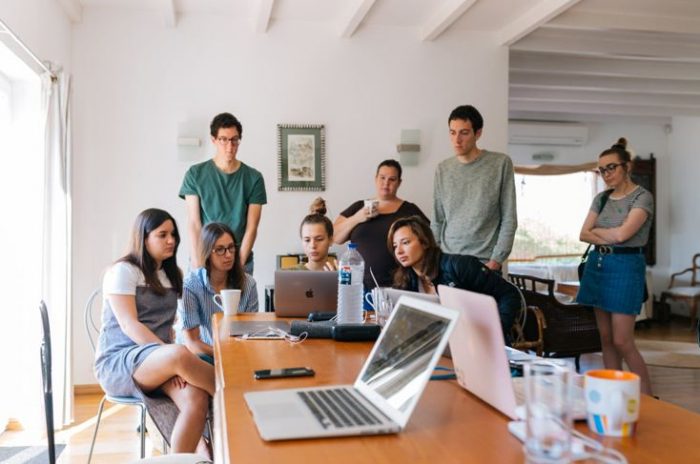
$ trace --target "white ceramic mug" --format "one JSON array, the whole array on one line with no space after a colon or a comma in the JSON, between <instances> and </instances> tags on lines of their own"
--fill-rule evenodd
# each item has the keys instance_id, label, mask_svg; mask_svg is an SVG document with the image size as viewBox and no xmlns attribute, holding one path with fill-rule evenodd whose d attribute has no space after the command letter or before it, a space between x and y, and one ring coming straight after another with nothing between
<instances>
[{"instance_id":1,"label":"white ceramic mug","mask_svg":"<svg viewBox=\"0 0 700 464\"><path fill-rule=\"evenodd\" d=\"M370 215L370 217L375 217L378 215L378 211L379 201L375 199L367 199L365 200L364 201L364 207L369 211Z\"/></svg>"},{"instance_id":2,"label":"white ceramic mug","mask_svg":"<svg viewBox=\"0 0 700 464\"><path fill-rule=\"evenodd\" d=\"M216 305L223 310L224 314L229 315L236 314L238 311L240 300L241 294L241 290L237 289L223 289L219 294L215 294L212 298Z\"/></svg>"},{"instance_id":3,"label":"white ceramic mug","mask_svg":"<svg viewBox=\"0 0 700 464\"><path fill-rule=\"evenodd\" d=\"M640 397L640 378L634 373L623 371L602 369L589 371L585 373L585 393L588 425L591 430L601 435L616 437L625 437L633 435L639 415Z\"/></svg>"}]
</instances>

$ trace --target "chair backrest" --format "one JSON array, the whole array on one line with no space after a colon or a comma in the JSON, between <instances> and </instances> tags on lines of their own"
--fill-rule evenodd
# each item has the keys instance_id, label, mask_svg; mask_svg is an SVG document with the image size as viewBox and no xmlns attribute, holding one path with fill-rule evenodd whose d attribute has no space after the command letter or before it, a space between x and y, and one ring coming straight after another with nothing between
<instances>
[{"instance_id":1,"label":"chair backrest","mask_svg":"<svg viewBox=\"0 0 700 464\"><path fill-rule=\"evenodd\" d=\"M90 295L86 303L84 310L84 324L87 336L93 352L96 350L96 342L99 335L100 327L100 323L96 322L94 311L95 303L101 301L100 299L102 292L100 287L97 287Z\"/></svg>"},{"instance_id":2,"label":"chair backrest","mask_svg":"<svg viewBox=\"0 0 700 464\"><path fill-rule=\"evenodd\" d=\"M49 464L55 464L54 424L53 415L52 371L52 361L50 329L48 310L44 301L40 301L40 311L42 322L42 340L40 348L40 353L42 373L44 404L48 444Z\"/></svg>"}]
</instances>

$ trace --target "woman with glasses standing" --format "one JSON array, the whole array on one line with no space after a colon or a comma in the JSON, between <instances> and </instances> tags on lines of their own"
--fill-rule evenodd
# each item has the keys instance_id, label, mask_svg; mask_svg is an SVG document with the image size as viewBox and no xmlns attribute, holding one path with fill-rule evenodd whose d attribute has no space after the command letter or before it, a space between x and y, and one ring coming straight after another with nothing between
<instances>
[{"instance_id":1,"label":"woman with glasses standing","mask_svg":"<svg viewBox=\"0 0 700 464\"><path fill-rule=\"evenodd\" d=\"M577 297L577 303L593 306L601 338L604 366L609 369L621 370L623 359L632 371L640 376L642 393L651 394L651 384L646 365L634 342L634 326L644 298L646 269L644 247L647 243L654 211L653 198L650 192L633 182L630 176L632 168L631 154L626 150L627 142L625 138L620 138L617 143L599 155L598 170L610 190L602 192L595 197L580 233L580 240L595 245L588 257ZM607 201L603 202L603 195L608 195Z\"/></svg>"},{"instance_id":2,"label":"woman with glasses standing","mask_svg":"<svg viewBox=\"0 0 700 464\"><path fill-rule=\"evenodd\" d=\"M180 337L189 350L198 355L203 359L213 364L212 315L222 310L213 302L213 296L225 289L241 289L239 312L258 312L258 299L256 283L252 276L244 272L242 263L238 257L233 230L223 223L208 223L201 231L199 248L200 260L205 266L193 270L185 277L182 299L178 312L181 320Z\"/></svg>"}]
</instances>

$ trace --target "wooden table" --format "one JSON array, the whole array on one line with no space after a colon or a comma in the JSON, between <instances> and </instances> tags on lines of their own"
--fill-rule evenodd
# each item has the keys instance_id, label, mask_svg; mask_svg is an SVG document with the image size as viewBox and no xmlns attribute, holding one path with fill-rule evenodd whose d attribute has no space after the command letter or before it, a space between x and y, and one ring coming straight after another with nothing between
<instances>
[{"instance_id":1,"label":"wooden table","mask_svg":"<svg viewBox=\"0 0 700 464\"><path fill-rule=\"evenodd\" d=\"M564 294L570 296L574 298L577 296L578 291L580 287L580 281L563 281L557 283L556 292Z\"/></svg>"},{"instance_id":2,"label":"wooden table","mask_svg":"<svg viewBox=\"0 0 700 464\"><path fill-rule=\"evenodd\" d=\"M522 444L507 431L508 419L463 389L454 381L430 381L404 432L394 435L265 442L260 437L243 397L245 391L336 384L353 382L371 349L371 343L335 342L331 340L308 340L295 346L283 341L261 340L237 341L229 337L216 338L215 347L217 392L214 401L215 425L215 462L221 463L350 463L354 464L371 463L523 463ZM585 423L576 423L577 430L625 453L630 463L700 463L700 448L696 437L700 427L700 416L665 402L643 396L639 426L635 437L623 439L601 438L589 431ZM252 378L255 369L286 367L309 366L316 370L316 377L257 381ZM274 320L274 314L257 313L230 317L240 320ZM220 313L215 316L214 327L217 334L223 317ZM449 365L449 360L443 359L440 365Z\"/></svg>"}]
</instances>

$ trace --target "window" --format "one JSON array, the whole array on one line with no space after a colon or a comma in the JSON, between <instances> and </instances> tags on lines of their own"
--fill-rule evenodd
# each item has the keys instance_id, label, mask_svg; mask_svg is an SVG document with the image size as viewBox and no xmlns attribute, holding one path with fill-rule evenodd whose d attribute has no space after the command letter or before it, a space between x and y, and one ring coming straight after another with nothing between
<instances>
[{"instance_id":1,"label":"window","mask_svg":"<svg viewBox=\"0 0 700 464\"><path fill-rule=\"evenodd\" d=\"M598 175L592 172L579 172L565 175L515 175L518 218L518 227L512 252L509 261L514 262L543 261L564 263L577 261L587 245L579 241L580 229L589 210L592 199L598 191L597 181Z\"/></svg>"}]
</instances>

